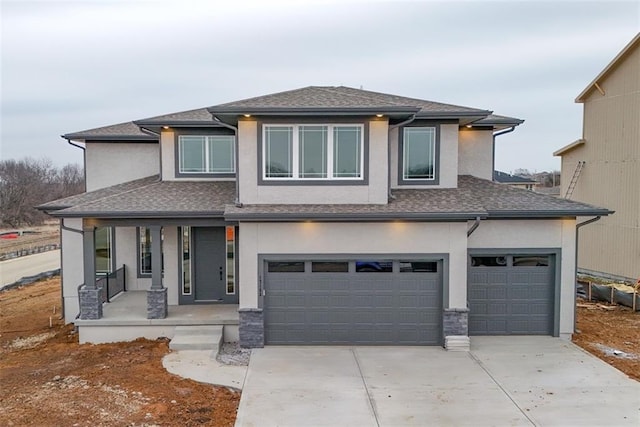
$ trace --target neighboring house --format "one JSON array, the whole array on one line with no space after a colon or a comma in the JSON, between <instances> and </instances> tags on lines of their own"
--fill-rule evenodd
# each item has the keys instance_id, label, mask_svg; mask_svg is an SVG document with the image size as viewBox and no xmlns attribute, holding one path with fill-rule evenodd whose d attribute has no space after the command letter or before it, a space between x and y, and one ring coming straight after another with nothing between
<instances>
[{"instance_id":1,"label":"neighboring house","mask_svg":"<svg viewBox=\"0 0 640 427\"><path fill-rule=\"evenodd\" d=\"M504 172L498 171L494 171L493 180L498 183L505 184L512 186L516 188L520 188L528 190L532 190L537 181L518 176L515 176Z\"/></svg>"},{"instance_id":2,"label":"neighboring house","mask_svg":"<svg viewBox=\"0 0 640 427\"><path fill-rule=\"evenodd\" d=\"M244 347L259 347L265 344L335 344L432 345L469 349L469 335L537 334L570 337L574 329L575 236L577 216L608 215L608 210L493 183L493 147L495 135L517 127L523 121L493 114L489 111L342 87L308 87L300 89L64 135L66 139L86 146L87 193L52 202L39 207L62 220L64 317L79 326L80 342L98 342L173 335L175 325L224 324L225 340L239 339ZM101 302L120 290L125 278L127 290L107 304ZM96 273L109 274L109 285L103 275L96 286Z\"/></svg>"},{"instance_id":3,"label":"neighboring house","mask_svg":"<svg viewBox=\"0 0 640 427\"><path fill-rule=\"evenodd\" d=\"M640 32L578 96L575 101L583 104L583 136L553 154L562 157L562 195L568 199L605 206L615 211L615 215L604 218L580 231L578 265L580 272L612 279L636 281L640 276L640 53Z\"/></svg>"}]
</instances>

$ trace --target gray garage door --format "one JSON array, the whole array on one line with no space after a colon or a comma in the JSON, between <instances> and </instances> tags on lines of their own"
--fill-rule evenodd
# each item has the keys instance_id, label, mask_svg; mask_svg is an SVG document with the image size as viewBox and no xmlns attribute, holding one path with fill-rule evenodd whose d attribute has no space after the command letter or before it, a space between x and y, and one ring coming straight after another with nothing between
<instances>
[{"instance_id":1,"label":"gray garage door","mask_svg":"<svg viewBox=\"0 0 640 427\"><path fill-rule=\"evenodd\" d=\"M332 261L275 261L265 263L265 297L264 302L265 340L266 344L407 345L434 345L442 343L442 265L440 261L364 260Z\"/></svg>"},{"instance_id":2,"label":"gray garage door","mask_svg":"<svg viewBox=\"0 0 640 427\"><path fill-rule=\"evenodd\" d=\"M554 257L550 255L502 255L498 256L472 255L468 277L469 321L469 335L552 335L554 323Z\"/></svg>"}]
</instances>

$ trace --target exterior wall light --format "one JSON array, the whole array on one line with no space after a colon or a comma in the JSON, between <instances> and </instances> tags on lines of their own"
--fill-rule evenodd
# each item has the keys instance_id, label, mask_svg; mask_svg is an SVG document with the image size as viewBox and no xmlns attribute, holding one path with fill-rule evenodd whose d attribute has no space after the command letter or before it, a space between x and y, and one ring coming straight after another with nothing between
<instances>
[{"instance_id":1,"label":"exterior wall light","mask_svg":"<svg viewBox=\"0 0 640 427\"><path fill-rule=\"evenodd\" d=\"M244 117L248 118L251 117L251 114L244 114Z\"/></svg>"}]
</instances>

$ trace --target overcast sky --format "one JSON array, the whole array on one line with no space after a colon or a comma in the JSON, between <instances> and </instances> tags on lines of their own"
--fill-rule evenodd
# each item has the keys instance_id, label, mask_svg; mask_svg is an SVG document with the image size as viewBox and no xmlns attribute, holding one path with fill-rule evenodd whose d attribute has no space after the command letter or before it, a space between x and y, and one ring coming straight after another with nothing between
<instances>
[{"instance_id":1,"label":"overcast sky","mask_svg":"<svg viewBox=\"0 0 640 427\"><path fill-rule=\"evenodd\" d=\"M640 1L501 1L285 1L73 1L1 1L2 49L1 158L48 157L57 165L82 162L81 151L67 145L61 134L312 85L341 85L485 109L527 120L515 132L498 138L496 150L496 168L507 172L521 167L536 171L559 169L559 161L551 152L581 137L582 105L573 103L575 98L640 29Z\"/></svg>"}]
</instances>

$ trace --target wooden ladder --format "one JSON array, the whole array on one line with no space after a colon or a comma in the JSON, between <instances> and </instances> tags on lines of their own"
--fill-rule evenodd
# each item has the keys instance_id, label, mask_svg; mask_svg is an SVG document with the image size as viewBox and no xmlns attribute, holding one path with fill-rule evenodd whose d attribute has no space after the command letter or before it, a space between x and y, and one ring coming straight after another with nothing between
<instances>
[{"instance_id":1,"label":"wooden ladder","mask_svg":"<svg viewBox=\"0 0 640 427\"><path fill-rule=\"evenodd\" d=\"M582 170L586 162L584 161L578 161L578 163L575 170L572 178L567 188L564 198L568 200L571 196L574 190Z\"/></svg>"}]
</instances>

